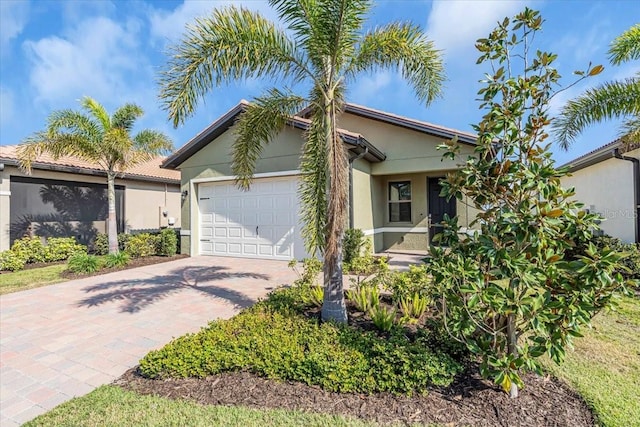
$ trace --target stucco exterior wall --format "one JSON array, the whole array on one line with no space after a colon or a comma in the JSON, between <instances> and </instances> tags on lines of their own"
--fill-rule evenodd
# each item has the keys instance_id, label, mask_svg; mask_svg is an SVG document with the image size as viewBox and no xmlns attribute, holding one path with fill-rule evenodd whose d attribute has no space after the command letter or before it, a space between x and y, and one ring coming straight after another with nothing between
<instances>
[{"instance_id":1,"label":"stucco exterior wall","mask_svg":"<svg viewBox=\"0 0 640 427\"><path fill-rule=\"evenodd\" d=\"M370 142L387 156L385 161L371 165L371 175L384 175L404 173L415 173L427 171L440 172L455 169L466 160L469 155L473 155L473 147L465 144L461 144L461 156L454 161L448 160L442 160L443 151L437 150L437 146L446 140L420 132L389 124L348 113L344 113L339 118L339 126L350 131L360 133Z\"/></svg>"},{"instance_id":2,"label":"stucco exterior wall","mask_svg":"<svg viewBox=\"0 0 640 427\"><path fill-rule=\"evenodd\" d=\"M192 242L198 242L198 186L191 180L228 176L232 176L232 147L235 137L231 128L218 137L215 141L207 145L180 165L182 180L181 191L188 191L188 199L182 204L181 217L181 225L182 229L181 246L182 253L191 254L191 248ZM264 149L256 165L255 174L297 170L299 166L301 151L303 140L301 131L293 128L286 128L268 145Z\"/></svg>"},{"instance_id":3,"label":"stucco exterior wall","mask_svg":"<svg viewBox=\"0 0 640 427\"><path fill-rule=\"evenodd\" d=\"M125 185L125 214L126 218L125 227L130 230L149 229L155 229L169 226L168 218L174 218L174 227L179 227L181 214L180 201L180 186L173 184L168 184L149 182L135 182L131 181ZM162 214L166 211L167 215Z\"/></svg>"},{"instance_id":4,"label":"stucco exterior wall","mask_svg":"<svg viewBox=\"0 0 640 427\"><path fill-rule=\"evenodd\" d=\"M151 229L166 225L159 222L159 206L166 206L171 214L176 217L176 228L180 225L179 219L180 215L180 188L178 184L167 184L165 193L165 183L148 182L126 179L116 179L116 185L125 186L125 223L129 229ZM12 196L9 195L10 183L10 176L28 176L33 178L65 181L106 184L106 177L100 176L85 175L54 171L34 169L31 175L26 175L15 166L5 165L5 170L0 173L0 251L9 249L10 205Z\"/></svg>"},{"instance_id":5,"label":"stucco exterior wall","mask_svg":"<svg viewBox=\"0 0 640 427\"><path fill-rule=\"evenodd\" d=\"M635 221L636 210L634 206L633 181L633 164L628 161L612 158L576 171L561 180L564 187L574 187L576 192L575 198L583 203L585 208L598 213L605 219L600 225L604 233L618 238L626 242L635 242ZM624 154L626 156L640 159L640 148Z\"/></svg>"}]
</instances>

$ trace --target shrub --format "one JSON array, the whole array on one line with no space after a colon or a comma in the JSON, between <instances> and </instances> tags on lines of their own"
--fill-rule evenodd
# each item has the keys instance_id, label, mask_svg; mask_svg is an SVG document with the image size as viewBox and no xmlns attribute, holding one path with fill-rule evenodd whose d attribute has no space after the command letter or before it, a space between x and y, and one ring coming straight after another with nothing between
<instances>
[{"instance_id":1,"label":"shrub","mask_svg":"<svg viewBox=\"0 0 640 427\"><path fill-rule=\"evenodd\" d=\"M98 233L93 243L93 250L96 255L107 255L109 247L108 240L108 235L104 233ZM131 235L124 233L120 233L117 237L119 251L125 251L126 244Z\"/></svg>"},{"instance_id":2,"label":"shrub","mask_svg":"<svg viewBox=\"0 0 640 427\"><path fill-rule=\"evenodd\" d=\"M133 258L145 257L155 255L160 241L160 236L154 235L147 233L143 233L135 235L128 238L126 245L125 252Z\"/></svg>"},{"instance_id":3,"label":"shrub","mask_svg":"<svg viewBox=\"0 0 640 427\"><path fill-rule=\"evenodd\" d=\"M415 293L409 297L402 297L399 301L399 305L402 312L408 319L417 320L421 318L427 310L431 302L429 298L419 293Z\"/></svg>"},{"instance_id":4,"label":"shrub","mask_svg":"<svg viewBox=\"0 0 640 427\"><path fill-rule=\"evenodd\" d=\"M24 257L15 253L15 252L11 250L7 250L0 253L0 270L7 271L15 271L22 270L27 262Z\"/></svg>"},{"instance_id":5,"label":"shrub","mask_svg":"<svg viewBox=\"0 0 640 427\"><path fill-rule=\"evenodd\" d=\"M159 238L158 249L157 254L163 256L168 256L170 257L176 255L177 251L178 239L175 229L165 228L160 233Z\"/></svg>"},{"instance_id":6,"label":"shrub","mask_svg":"<svg viewBox=\"0 0 640 427\"><path fill-rule=\"evenodd\" d=\"M396 310L393 308L386 307L379 305L373 307L369 310L369 314L375 326L381 331L388 332L392 329L395 324L396 314Z\"/></svg>"},{"instance_id":7,"label":"shrub","mask_svg":"<svg viewBox=\"0 0 640 427\"><path fill-rule=\"evenodd\" d=\"M416 294L427 297L432 294L434 286L432 278L429 274L425 265L416 266L411 264L408 271L403 272L397 271L391 273L386 276L383 285L385 289L392 293L392 298L394 302L399 303L402 299L411 298Z\"/></svg>"},{"instance_id":8,"label":"shrub","mask_svg":"<svg viewBox=\"0 0 640 427\"><path fill-rule=\"evenodd\" d=\"M305 304L317 307L321 307L323 303L324 295L324 288L321 286L314 286L309 286L308 292L303 293L302 299Z\"/></svg>"},{"instance_id":9,"label":"shrub","mask_svg":"<svg viewBox=\"0 0 640 427\"><path fill-rule=\"evenodd\" d=\"M363 332L344 325L317 322L287 311L279 312L271 310L268 303L260 303L231 319L214 321L198 333L186 335L173 341L160 350L152 351L140 361L139 369L142 375L152 378L181 377L204 377L222 372L246 370L269 378L298 381L311 385L317 385L329 391L374 393L385 391L395 393L424 393L429 385L447 386L462 369L460 364L444 353L431 350L424 340L411 341L401 333L392 332L389 338L382 338L371 332Z\"/></svg>"},{"instance_id":10,"label":"shrub","mask_svg":"<svg viewBox=\"0 0 640 427\"><path fill-rule=\"evenodd\" d=\"M349 265L353 259L360 256L365 241L365 237L363 231L359 229L346 229L343 240L343 262L345 265ZM346 266L344 270L348 270Z\"/></svg>"},{"instance_id":11,"label":"shrub","mask_svg":"<svg viewBox=\"0 0 640 427\"><path fill-rule=\"evenodd\" d=\"M52 238L47 239L47 245L44 249L44 257L46 262L62 261L66 260L76 252L81 252L86 253L87 249L86 246L76 243L75 239L71 237L67 238Z\"/></svg>"},{"instance_id":12,"label":"shrub","mask_svg":"<svg viewBox=\"0 0 640 427\"><path fill-rule=\"evenodd\" d=\"M302 270L298 270L297 265L298 265L298 261L294 259L289 262L289 267L293 269L299 278L294 281L294 285L299 286L313 286L317 285L317 279L319 274L322 270L323 264L318 258L306 258L301 261L302 265Z\"/></svg>"},{"instance_id":13,"label":"shrub","mask_svg":"<svg viewBox=\"0 0 640 427\"><path fill-rule=\"evenodd\" d=\"M25 263L30 263L45 262L45 247L39 237L23 237L25 238L15 240L11 248L11 250L16 256L25 260Z\"/></svg>"},{"instance_id":14,"label":"shrub","mask_svg":"<svg viewBox=\"0 0 640 427\"><path fill-rule=\"evenodd\" d=\"M121 251L116 254L107 254L104 258L104 266L107 268L125 267L130 261L130 256L125 252Z\"/></svg>"},{"instance_id":15,"label":"shrub","mask_svg":"<svg viewBox=\"0 0 640 427\"><path fill-rule=\"evenodd\" d=\"M94 255L90 255L85 253L77 252L71 256L68 261L68 270L74 273L87 273L85 274L93 273L97 271L102 267L100 258Z\"/></svg>"},{"instance_id":16,"label":"shrub","mask_svg":"<svg viewBox=\"0 0 640 427\"><path fill-rule=\"evenodd\" d=\"M378 287L366 284L363 284L352 289L347 290L347 298L354 303L355 307L361 312L368 313L373 308L379 306L380 298Z\"/></svg>"},{"instance_id":17,"label":"shrub","mask_svg":"<svg viewBox=\"0 0 640 427\"><path fill-rule=\"evenodd\" d=\"M608 249L625 254L625 257L621 261L621 267L617 271L624 277L630 279L640 280L640 245L632 243L626 244L616 238L607 235L595 237L590 241L599 249ZM580 253L583 255L589 243L588 243L580 248Z\"/></svg>"}]
</instances>

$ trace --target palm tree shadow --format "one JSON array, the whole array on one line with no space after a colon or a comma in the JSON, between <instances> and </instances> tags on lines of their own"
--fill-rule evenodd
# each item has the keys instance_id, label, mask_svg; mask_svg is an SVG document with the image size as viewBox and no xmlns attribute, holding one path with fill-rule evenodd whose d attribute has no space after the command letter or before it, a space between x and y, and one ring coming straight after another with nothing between
<instances>
[{"instance_id":1,"label":"palm tree shadow","mask_svg":"<svg viewBox=\"0 0 640 427\"><path fill-rule=\"evenodd\" d=\"M245 308L255 304L255 300L240 292L225 286L225 282L247 278L268 281L270 277L264 274L248 272L227 272L225 267L191 267L187 266L176 269L164 275L134 280L122 279L84 288L85 293L95 293L77 302L78 307L96 307L109 302L123 301L120 313L136 313L149 306L187 289L195 290L214 298L219 298L229 302L238 308Z\"/></svg>"}]
</instances>

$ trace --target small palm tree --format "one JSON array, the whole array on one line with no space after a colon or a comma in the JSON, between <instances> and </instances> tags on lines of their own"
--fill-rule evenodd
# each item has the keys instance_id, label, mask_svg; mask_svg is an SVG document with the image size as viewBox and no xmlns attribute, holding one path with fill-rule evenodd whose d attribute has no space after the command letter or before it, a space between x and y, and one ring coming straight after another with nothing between
<instances>
[{"instance_id":1,"label":"small palm tree","mask_svg":"<svg viewBox=\"0 0 640 427\"><path fill-rule=\"evenodd\" d=\"M561 147L566 150L579 134L589 125L605 120L615 118L625 118L619 136L622 141L629 145L640 141L640 71L634 77L608 82L587 91L578 97L568 102L553 123L555 134ZM622 34L613 41L609 51L610 61L614 66L628 61L640 59L640 24L636 24Z\"/></svg>"},{"instance_id":2,"label":"small palm tree","mask_svg":"<svg viewBox=\"0 0 640 427\"><path fill-rule=\"evenodd\" d=\"M200 19L188 27L186 37L173 49L171 58L161 77L161 98L173 124L177 126L193 113L199 100L215 87L236 80L265 77L309 87L308 96L299 96L287 87L281 89L273 88L254 100L237 121L232 165L240 188L249 188L262 147L270 142L285 126L289 118L305 107L309 108L310 123L302 150L300 192L302 204L303 235L309 253L324 255L324 299L321 318L345 322L346 318L342 279L342 240L346 226L348 201L348 155L337 128L337 118L343 109L345 93L349 84L355 81L361 73L383 68L400 70L413 87L418 98L428 104L439 95L444 76L440 54L417 26L410 23L392 23L363 33L362 26L373 2L369 0L270 0L287 30L281 29L258 13L233 6L216 10L210 17Z\"/></svg>"},{"instance_id":3,"label":"small palm tree","mask_svg":"<svg viewBox=\"0 0 640 427\"><path fill-rule=\"evenodd\" d=\"M135 165L149 160L172 149L172 144L168 137L156 130L143 130L132 137L130 133L136 120L144 114L142 108L134 104L126 104L115 111L113 115L109 115L103 106L92 98L86 97L80 102L85 112L69 110L54 111L49 117L46 130L38 132L24 140L18 147L18 155L22 169L30 174L32 164L41 154L48 153L57 159L63 156L74 156L94 164L106 172L107 181L109 253L118 252L115 198L115 177Z\"/></svg>"}]
</instances>

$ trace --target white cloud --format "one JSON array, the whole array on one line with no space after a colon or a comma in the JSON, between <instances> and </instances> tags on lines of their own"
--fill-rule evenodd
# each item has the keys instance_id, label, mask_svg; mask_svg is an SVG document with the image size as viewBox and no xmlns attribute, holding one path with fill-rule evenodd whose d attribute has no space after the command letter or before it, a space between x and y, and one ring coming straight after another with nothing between
<instances>
[{"instance_id":1,"label":"white cloud","mask_svg":"<svg viewBox=\"0 0 640 427\"><path fill-rule=\"evenodd\" d=\"M77 99L84 95L92 96L104 102L128 91L129 73L139 75L141 68L148 66L142 56L137 54L137 35L139 31L139 22L131 20L121 25L107 18L86 18L76 27L68 31L62 36L52 36L35 41L28 41L23 44L31 63L30 81L36 92L36 99L55 105L62 99Z\"/></svg>"},{"instance_id":2,"label":"white cloud","mask_svg":"<svg viewBox=\"0 0 640 427\"><path fill-rule=\"evenodd\" d=\"M198 0L186 0L172 11L156 9L152 9L149 19L151 24L150 31L153 38L171 42L177 41L184 32L187 24L194 22L195 18L206 16L210 14L214 9L231 5L242 6L252 10L256 10L263 14L266 18L274 20L278 17L275 12L271 9L266 1L256 0L229 0L210 2Z\"/></svg>"},{"instance_id":3,"label":"white cloud","mask_svg":"<svg viewBox=\"0 0 640 427\"><path fill-rule=\"evenodd\" d=\"M363 75L358 78L357 81L351 84L349 92L349 100L352 100L357 103L366 104L379 97L381 91L387 89L397 75L389 71L385 70L369 75Z\"/></svg>"},{"instance_id":4,"label":"white cloud","mask_svg":"<svg viewBox=\"0 0 640 427\"><path fill-rule=\"evenodd\" d=\"M4 53L11 40L19 35L28 21L29 17L29 1L22 1L2 0L0 3L0 50Z\"/></svg>"},{"instance_id":5,"label":"white cloud","mask_svg":"<svg viewBox=\"0 0 640 427\"><path fill-rule=\"evenodd\" d=\"M4 87L0 87L0 125L4 125L10 123L14 116L15 106L13 93L9 89Z\"/></svg>"},{"instance_id":6,"label":"white cloud","mask_svg":"<svg viewBox=\"0 0 640 427\"><path fill-rule=\"evenodd\" d=\"M524 5L524 1L488 0L479 1L475 0L452 0L448 1L434 0L432 5L427 24L427 36L433 40L437 48L446 50L444 54L473 49L477 39L486 36L495 26L497 22L507 16L511 16L518 12Z\"/></svg>"}]
</instances>

